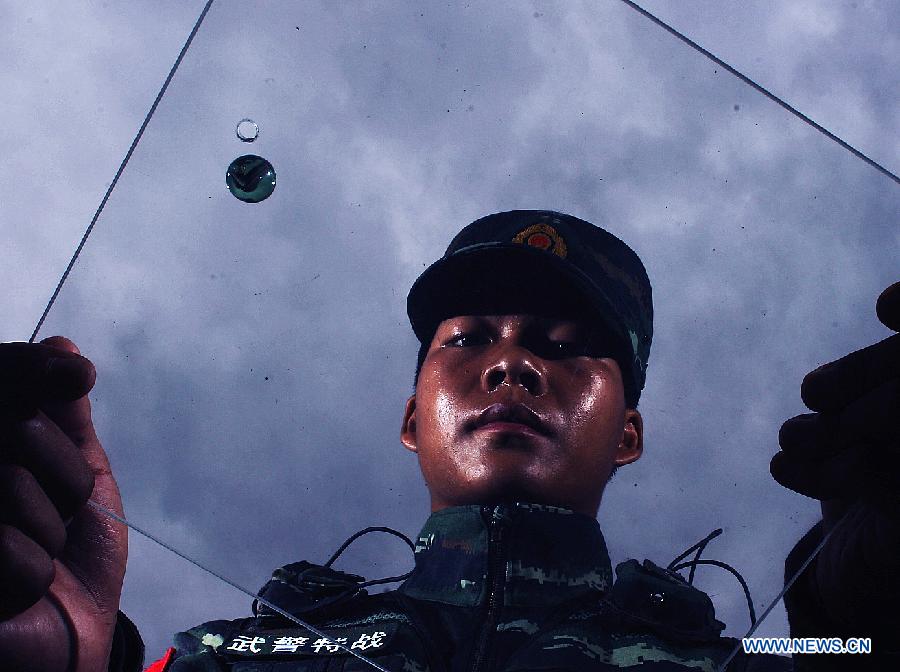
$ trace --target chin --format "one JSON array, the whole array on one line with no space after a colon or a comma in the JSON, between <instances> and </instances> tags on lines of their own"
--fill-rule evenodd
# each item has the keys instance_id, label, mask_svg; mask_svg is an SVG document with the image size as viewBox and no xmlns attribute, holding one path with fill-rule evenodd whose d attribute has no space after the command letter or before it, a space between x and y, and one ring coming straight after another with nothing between
<instances>
[{"instance_id":1,"label":"chin","mask_svg":"<svg viewBox=\"0 0 900 672\"><path fill-rule=\"evenodd\" d=\"M479 502L483 504L509 504L517 502L523 502L539 504L555 504L546 495L542 494L534 488L530 487L526 484L519 482L509 482L505 483L496 483L486 490Z\"/></svg>"}]
</instances>

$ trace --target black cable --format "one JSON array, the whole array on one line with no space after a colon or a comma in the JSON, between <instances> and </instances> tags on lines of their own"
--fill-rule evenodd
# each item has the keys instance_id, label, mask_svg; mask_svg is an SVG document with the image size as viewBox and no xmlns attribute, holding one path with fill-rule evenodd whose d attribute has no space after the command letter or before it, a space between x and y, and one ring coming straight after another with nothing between
<instances>
[{"instance_id":1,"label":"black cable","mask_svg":"<svg viewBox=\"0 0 900 672\"><path fill-rule=\"evenodd\" d=\"M415 554L415 547L413 543L407 536L400 532L389 527L380 526L368 527L355 533L342 544L329 559L323 567L329 568L349 545L358 538L370 532L379 531L389 533L402 539L410 548Z\"/></svg>"},{"instance_id":2,"label":"black cable","mask_svg":"<svg viewBox=\"0 0 900 672\"><path fill-rule=\"evenodd\" d=\"M71 271L104 207L124 170L166 90L212 4L213 0L208 0L188 37L167 77L118 169L93 217L53 293L28 342L33 343L63 285Z\"/></svg>"},{"instance_id":3,"label":"black cable","mask_svg":"<svg viewBox=\"0 0 900 672\"><path fill-rule=\"evenodd\" d=\"M412 570L403 575L366 581L358 584L358 588L362 588L374 585L403 581L411 576L414 570Z\"/></svg>"},{"instance_id":4,"label":"black cable","mask_svg":"<svg viewBox=\"0 0 900 672\"><path fill-rule=\"evenodd\" d=\"M349 545L358 538L370 532L379 531L392 534L403 540L415 554L415 547L413 543L407 536L400 532L389 527L379 526L375 526L366 528L355 533L344 542L335 552L323 566L329 568ZM361 589L369 586L396 582L404 580L413 574L413 570L403 575L388 577L361 582L344 592L357 592Z\"/></svg>"},{"instance_id":5,"label":"black cable","mask_svg":"<svg viewBox=\"0 0 900 672\"><path fill-rule=\"evenodd\" d=\"M714 538L722 534L723 530L720 527L712 532L703 539L687 549L671 561L667 567L668 570L672 571L674 566L675 565L689 555L693 551L698 549L702 550Z\"/></svg>"},{"instance_id":6,"label":"black cable","mask_svg":"<svg viewBox=\"0 0 900 672\"><path fill-rule=\"evenodd\" d=\"M713 560L695 560L683 563L670 568L675 571L700 564L717 566L726 570L733 574L737 579L742 587L746 598L750 615L751 625L756 625L757 621L753 603L747 583L736 569L724 562Z\"/></svg>"},{"instance_id":7,"label":"black cable","mask_svg":"<svg viewBox=\"0 0 900 672\"><path fill-rule=\"evenodd\" d=\"M698 548L691 564L688 580L689 585L692 585L694 579L696 567L699 562L701 558L702 553L705 549L708 543L708 539L706 542Z\"/></svg>"},{"instance_id":8,"label":"black cable","mask_svg":"<svg viewBox=\"0 0 900 672\"><path fill-rule=\"evenodd\" d=\"M670 33L750 86L844 148L900 185L900 177L858 150L774 94L734 68L668 24L630 0L620 0L624 3Z\"/></svg>"}]
</instances>

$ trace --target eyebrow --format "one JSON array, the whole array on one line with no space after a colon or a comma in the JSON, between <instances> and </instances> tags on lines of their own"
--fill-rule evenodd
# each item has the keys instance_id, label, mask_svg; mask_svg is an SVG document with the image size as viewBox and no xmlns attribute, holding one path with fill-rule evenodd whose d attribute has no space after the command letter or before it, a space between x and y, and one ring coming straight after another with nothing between
<instances>
[{"instance_id":1,"label":"eyebrow","mask_svg":"<svg viewBox=\"0 0 900 672\"><path fill-rule=\"evenodd\" d=\"M535 328L543 330L548 330L559 327L566 327L575 328L579 335L591 335L595 333L603 333L591 321L580 319L574 316L562 316L531 314L523 314L533 318L525 324L525 330L531 330ZM472 320L479 326L488 326L495 327L497 319L510 315L519 315L519 313L510 313L508 314L480 314L460 315L447 318L444 322L452 322L456 320Z\"/></svg>"}]
</instances>

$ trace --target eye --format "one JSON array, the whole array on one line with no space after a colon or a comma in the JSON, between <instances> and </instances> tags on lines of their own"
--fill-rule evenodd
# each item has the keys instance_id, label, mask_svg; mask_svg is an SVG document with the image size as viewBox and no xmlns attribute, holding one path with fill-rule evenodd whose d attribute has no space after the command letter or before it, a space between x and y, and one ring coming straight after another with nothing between
<instances>
[{"instance_id":1,"label":"eye","mask_svg":"<svg viewBox=\"0 0 900 672\"><path fill-rule=\"evenodd\" d=\"M589 354L589 348L587 344L580 341L548 341L546 346L550 355L559 358L565 358L583 356Z\"/></svg>"},{"instance_id":2,"label":"eye","mask_svg":"<svg viewBox=\"0 0 900 672\"><path fill-rule=\"evenodd\" d=\"M482 345L487 343L488 339L484 334L478 333L462 333L454 336L443 344L441 347L469 347L477 345Z\"/></svg>"},{"instance_id":3,"label":"eye","mask_svg":"<svg viewBox=\"0 0 900 672\"><path fill-rule=\"evenodd\" d=\"M567 340L556 341L558 340L547 339L542 343L535 346L540 352L535 352L546 359L565 359L585 356L593 358L600 358L610 356L607 347L600 343L585 339Z\"/></svg>"}]
</instances>

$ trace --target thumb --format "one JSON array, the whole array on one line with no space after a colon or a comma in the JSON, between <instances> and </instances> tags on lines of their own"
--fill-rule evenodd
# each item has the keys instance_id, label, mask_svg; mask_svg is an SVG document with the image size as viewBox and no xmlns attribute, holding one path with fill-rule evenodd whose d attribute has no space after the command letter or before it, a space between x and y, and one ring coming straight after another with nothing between
<instances>
[{"instance_id":1,"label":"thumb","mask_svg":"<svg viewBox=\"0 0 900 672\"><path fill-rule=\"evenodd\" d=\"M74 517L67 527L67 544L60 558L82 581L94 587L98 608L114 610L118 602L127 554L127 528L87 504ZM75 444L94 477L94 486L90 499L120 516L124 516L121 498L108 458L96 434L92 419L90 402L86 394L72 401L47 401L42 406L43 412L61 428ZM41 342L70 353L81 354L73 342L63 337L52 337Z\"/></svg>"},{"instance_id":2,"label":"thumb","mask_svg":"<svg viewBox=\"0 0 900 672\"><path fill-rule=\"evenodd\" d=\"M80 356L80 349L70 340L61 336L53 336L40 341L40 345L49 346L61 352L59 357L53 357L48 361L46 378L43 382L45 386L49 384L54 387L49 390L44 390L43 398L69 400L80 397L88 393L93 387L96 378L96 374L93 364L87 359Z\"/></svg>"},{"instance_id":3,"label":"thumb","mask_svg":"<svg viewBox=\"0 0 900 672\"><path fill-rule=\"evenodd\" d=\"M82 394L74 400L46 400L41 407L45 414L75 443L94 476L95 484L92 499L122 516L120 497L112 475L108 458L100 443L95 431L92 419L91 405L86 393L93 388L95 377L93 363L82 357L78 358L86 364L76 367L59 367L66 369L65 373L57 373L58 377L71 373L71 377L81 377L84 384ZM60 335L41 340L41 345L47 345L75 355L80 355L80 349L70 340ZM85 369L89 369L89 375L85 380Z\"/></svg>"},{"instance_id":4,"label":"thumb","mask_svg":"<svg viewBox=\"0 0 900 672\"><path fill-rule=\"evenodd\" d=\"M63 336L53 336L41 340L40 344L49 346L75 354L81 354L79 349L75 343L69 339Z\"/></svg>"}]
</instances>

